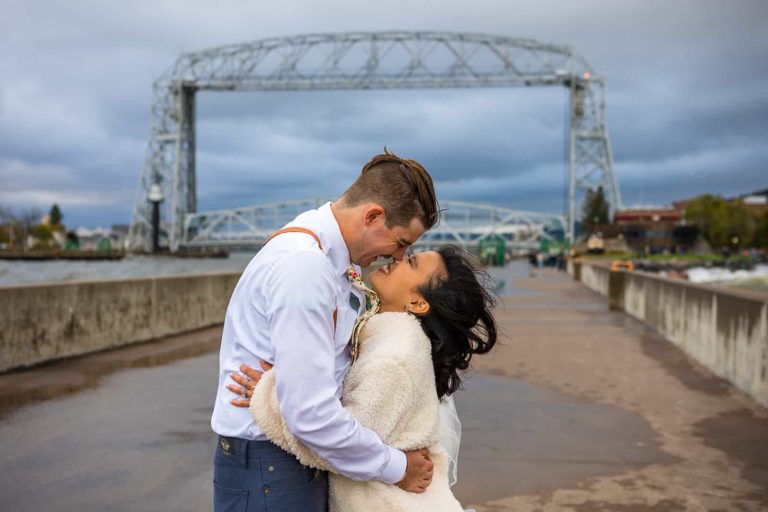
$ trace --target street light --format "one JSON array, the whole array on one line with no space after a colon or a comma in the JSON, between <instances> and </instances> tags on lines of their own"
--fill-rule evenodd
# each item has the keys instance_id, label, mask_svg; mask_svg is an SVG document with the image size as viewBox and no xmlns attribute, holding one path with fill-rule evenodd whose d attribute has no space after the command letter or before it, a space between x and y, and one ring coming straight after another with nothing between
<instances>
[{"instance_id":1,"label":"street light","mask_svg":"<svg viewBox=\"0 0 768 512\"><path fill-rule=\"evenodd\" d=\"M152 204L152 252L155 253L159 252L160 210L160 204L163 200L162 190L158 183L153 183L150 187L148 195L148 199Z\"/></svg>"}]
</instances>

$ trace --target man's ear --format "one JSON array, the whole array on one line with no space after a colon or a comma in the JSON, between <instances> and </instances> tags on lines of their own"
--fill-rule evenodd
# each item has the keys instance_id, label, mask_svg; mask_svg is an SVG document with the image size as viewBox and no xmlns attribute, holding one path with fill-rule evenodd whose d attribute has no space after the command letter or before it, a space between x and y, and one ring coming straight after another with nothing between
<instances>
[{"instance_id":1,"label":"man's ear","mask_svg":"<svg viewBox=\"0 0 768 512\"><path fill-rule=\"evenodd\" d=\"M377 222L384 222L386 219L385 211L383 207L376 203L371 203L364 211L364 226L369 227Z\"/></svg>"},{"instance_id":2,"label":"man's ear","mask_svg":"<svg viewBox=\"0 0 768 512\"><path fill-rule=\"evenodd\" d=\"M430 305L424 298L420 297L412 297L411 301L406 307L406 311L407 311L417 316L424 316L428 314L430 310Z\"/></svg>"}]
</instances>

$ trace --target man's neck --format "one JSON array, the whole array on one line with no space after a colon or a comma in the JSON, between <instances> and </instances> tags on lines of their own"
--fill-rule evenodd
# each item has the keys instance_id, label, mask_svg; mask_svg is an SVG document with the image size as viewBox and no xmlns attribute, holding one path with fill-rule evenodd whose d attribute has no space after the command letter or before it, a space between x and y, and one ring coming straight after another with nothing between
<instances>
[{"instance_id":1,"label":"man's neck","mask_svg":"<svg viewBox=\"0 0 768 512\"><path fill-rule=\"evenodd\" d=\"M342 200L338 200L335 202L331 203L331 211L336 221L345 244L350 254L350 259L352 259L352 254L351 249L352 245L355 240L355 236L351 225L352 223L349 209L344 207Z\"/></svg>"}]
</instances>

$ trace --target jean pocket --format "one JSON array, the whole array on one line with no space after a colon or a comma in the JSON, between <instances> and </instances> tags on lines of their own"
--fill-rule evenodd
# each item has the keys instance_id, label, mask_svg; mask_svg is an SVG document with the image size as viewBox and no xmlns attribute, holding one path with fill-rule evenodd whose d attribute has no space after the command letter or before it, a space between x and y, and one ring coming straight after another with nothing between
<instances>
[{"instance_id":1,"label":"jean pocket","mask_svg":"<svg viewBox=\"0 0 768 512\"><path fill-rule=\"evenodd\" d=\"M214 481L214 512L247 512L249 491L240 489L233 489L222 486Z\"/></svg>"},{"instance_id":2,"label":"jean pocket","mask_svg":"<svg viewBox=\"0 0 768 512\"><path fill-rule=\"evenodd\" d=\"M267 510L286 510L306 512L328 512L328 478L326 472L311 470L310 480L301 486L290 488L271 488L265 489L266 507Z\"/></svg>"},{"instance_id":3,"label":"jean pocket","mask_svg":"<svg viewBox=\"0 0 768 512\"><path fill-rule=\"evenodd\" d=\"M303 465L293 458L281 458L279 459L262 459L262 472L265 485L274 490L290 490L299 489L310 484L318 477L321 472L319 470Z\"/></svg>"}]
</instances>

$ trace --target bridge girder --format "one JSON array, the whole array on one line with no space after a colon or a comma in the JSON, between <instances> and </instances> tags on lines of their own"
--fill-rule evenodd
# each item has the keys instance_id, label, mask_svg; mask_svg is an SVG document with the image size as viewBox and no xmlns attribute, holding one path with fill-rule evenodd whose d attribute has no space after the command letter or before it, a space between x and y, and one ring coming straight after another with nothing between
<instances>
[{"instance_id":1,"label":"bridge girder","mask_svg":"<svg viewBox=\"0 0 768 512\"><path fill-rule=\"evenodd\" d=\"M570 140L568 212L568 234L573 237L577 205L581 192L588 187L604 186L612 212L621 205L605 120L604 83L593 71L586 61L569 47L542 43L533 40L478 34L435 32L358 32L335 34L320 34L268 39L242 44L230 45L182 55L153 85L154 95L150 141L135 200L129 237L130 247L139 250L150 247L152 206L147 199L151 187L159 188L166 200L161 207L161 224L164 244L175 250L182 246L187 215L197 212L197 196L195 174L195 94L202 90L293 91L298 90L508 87L562 85L570 89Z\"/></svg>"}]
</instances>

